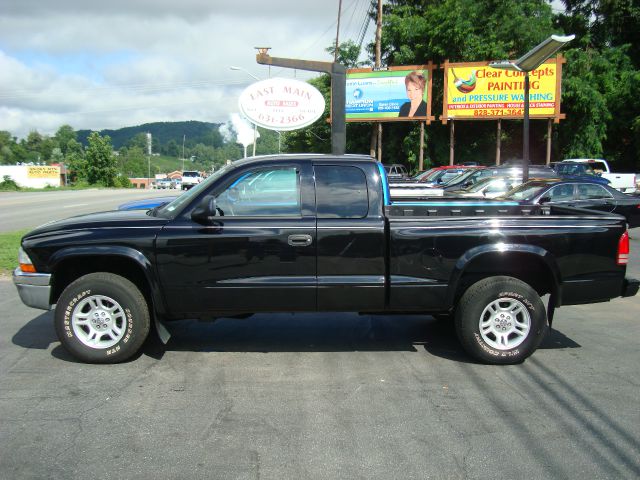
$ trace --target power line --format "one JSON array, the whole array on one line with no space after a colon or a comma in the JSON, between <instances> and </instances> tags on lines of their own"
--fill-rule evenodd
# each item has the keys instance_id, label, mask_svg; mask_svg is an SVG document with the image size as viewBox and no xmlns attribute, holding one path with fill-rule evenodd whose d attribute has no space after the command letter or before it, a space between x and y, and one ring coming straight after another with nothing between
<instances>
[{"instance_id":1,"label":"power line","mask_svg":"<svg viewBox=\"0 0 640 480\"><path fill-rule=\"evenodd\" d=\"M221 79L213 81L179 82L154 84L116 84L108 86L97 86L80 89L74 91L74 95L85 94L105 94L122 91L133 93L155 93L180 89L181 90L188 88L203 88L246 85L248 82L243 79L235 79L233 80ZM0 93L0 99L5 100L15 100L25 98L48 96L53 95L58 92L66 92L66 89L54 87L45 91L34 91L25 89L7 90Z\"/></svg>"},{"instance_id":2,"label":"power line","mask_svg":"<svg viewBox=\"0 0 640 480\"><path fill-rule=\"evenodd\" d=\"M368 8L365 14L365 17L361 27L360 32L357 43L359 52L361 51L363 42L367 32L369 25L372 21L373 15L376 10L375 0L371 0Z\"/></svg>"}]
</instances>

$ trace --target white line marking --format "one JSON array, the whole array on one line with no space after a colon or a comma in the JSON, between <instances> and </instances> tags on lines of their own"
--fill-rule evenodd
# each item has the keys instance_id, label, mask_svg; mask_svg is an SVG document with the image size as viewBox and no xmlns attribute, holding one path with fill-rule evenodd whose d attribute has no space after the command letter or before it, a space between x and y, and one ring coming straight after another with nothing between
<instances>
[{"instance_id":1,"label":"white line marking","mask_svg":"<svg viewBox=\"0 0 640 480\"><path fill-rule=\"evenodd\" d=\"M86 203L82 203L84 204L78 204L62 206L62 208L73 208L82 206L86 206L90 204Z\"/></svg>"}]
</instances>

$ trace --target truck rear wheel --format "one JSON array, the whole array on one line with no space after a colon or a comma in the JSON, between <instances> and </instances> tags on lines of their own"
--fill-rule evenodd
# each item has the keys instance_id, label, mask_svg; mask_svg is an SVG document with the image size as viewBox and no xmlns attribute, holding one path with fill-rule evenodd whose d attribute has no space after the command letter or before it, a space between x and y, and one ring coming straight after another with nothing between
<instances>
[{"instance_id":1,"label":"truck rear wheel","mask_svg":"<svg viewBox=\"0 0 640 480\"><path fill-rule=\"evenodd\" d=\"M54 320L56 332L63 346L73 355L80 360L91 363L117 363L128 359L138 351L149 333L150 321L147 304L139 289L131 282L125 278L111 273L101 272L82 276L70 284L62 293L57 303Z\"/></svg>"},{"instance_id":2,"label":"truck rear wheel","mask_svg":"<svg viewBox=\"0 0 640 480\"><path fill-rule=\"evenodd\" d=\"M536 350L547 331L547 321L545 307L537 292L529 285L515 278L504 276L497 276L481 280L471 286L463 295L456 310L455 320L457 335L465 350L475 358L486 363L497 364L512 364L522 362Z\"/></svg>"}]
</instances>

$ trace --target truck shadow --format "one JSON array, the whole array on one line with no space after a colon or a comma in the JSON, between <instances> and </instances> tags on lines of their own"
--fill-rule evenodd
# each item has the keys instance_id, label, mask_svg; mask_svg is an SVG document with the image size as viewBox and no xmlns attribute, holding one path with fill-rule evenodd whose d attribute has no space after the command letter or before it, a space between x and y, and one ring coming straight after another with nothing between
<instances>
[{"instance_id":1,"label":"truck shadow","mask_svg":"<svg viewBox=\"0 0 640 480\"><path fill-rule=\"evenodd\" d=\"M152 337L144 349L144 354L156 358L161 358L166 351L239 352L338 352L361 351L399 351L416 352L424 350L435 356L464 363L477 363L466 354L459 343L452 323L435 319L427 315L360 315L348 313L313 314L259 314L244 320L220 319L214 323L191 321L172 322L168 325L173 337L166 346ZM539 348L552 349L576 348L581 346L556 330L551 330Z\"/></svg>"},{"instance_id":2,"label":"truck shadow","mask_svg":"<svg viewBox=\"0 0 640 480\"><path fill-rule=\"evenodd\" d=\"M452 323L445 321L439 321L428 315L359 315L351 313L300 313L296 314L259 314L243 320L224 318L212 323L187 320L169 323L168 327L172 335L168 345L162 345L153 330L140 353L160 360L167 351L218 352L325 352L398 351L417 352L424 350L435 356L463 363L476 363L463 350L458 341ZM46 350L55 344L52 355L62 361L77 362L60 344L53 326L53 312L45 312L26 323L12 338L12 343L23 348ZM548 349L577 348L581 346L557 330L551 330L539 348Z\"/></svg>"}]
</instances>

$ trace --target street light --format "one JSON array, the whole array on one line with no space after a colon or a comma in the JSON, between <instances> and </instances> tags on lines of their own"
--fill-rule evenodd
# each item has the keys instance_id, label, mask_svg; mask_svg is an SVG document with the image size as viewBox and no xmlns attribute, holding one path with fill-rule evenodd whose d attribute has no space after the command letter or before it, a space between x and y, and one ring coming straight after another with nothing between
<instances>
[{"instance_id":1,"label":"street light","mask_svg":"<svg viewBox=\"0 0 640 480\"><path fill-rule=\"evenodd\" d=\"M236 71L242 71L247 74L253 78L257 81L258 81L262 80L260 78L241 67L235 66L230 66L230 69ZM257 155L256 154L257 131L257 126L254 122L254 129L253 150L253 156ZM245 156L246 154L246 148L245 150Z\"/></svg>"},{"instance_id":2,"label":"street light","mask_svg":"<svg viewBox=\"0 0 640 480\"><path fill-rule=\"evenodd\" d=\"M575 38L575 35L562 36L556 35L552 35L518 59L514 61L507 60L498 62L492 62L488 65L493 68L522 72L525 72L524 83L524 111L523 134L523 183L528 181L529 175L529 73L537 68L567 43Z\"/></svg>"}]
</instances>

